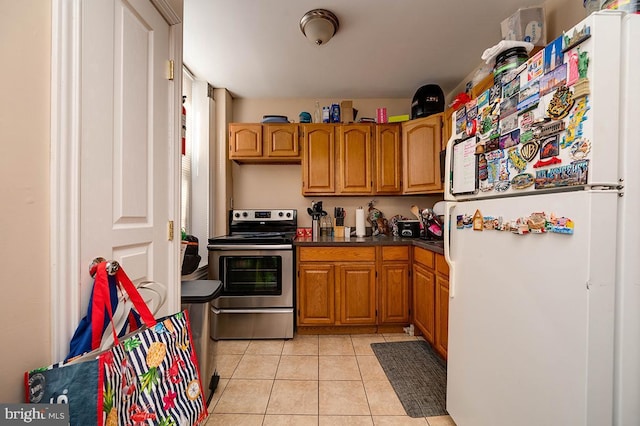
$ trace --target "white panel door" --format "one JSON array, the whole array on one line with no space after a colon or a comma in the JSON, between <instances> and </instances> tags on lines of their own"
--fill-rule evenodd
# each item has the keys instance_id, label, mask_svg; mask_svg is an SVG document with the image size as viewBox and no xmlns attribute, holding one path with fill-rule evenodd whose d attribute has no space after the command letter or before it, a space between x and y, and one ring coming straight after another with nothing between
<instances>
[{"instance_id":1,"label":"white panel door","mask_svg":"<svg viewBox=\"0 0 640 426\"><path fill-rule=\"evenodd\" d=\"M603 191L574 191L570 192L457 203L451 211L450 244L450 286L447 409L458 426L522 425L527 426L550 425L579 426L607 424L612 414L613 360L613 322L616 245L615 234L618 193ZM539 211L567 217L575 221L575 231L572 236L554 233L520 235L493 230L457 229L456 215L474 215L477 209L484 216L502 217L510 221Z\"/></svg>"},{"instance_id":2,"label":"white panel door","mask_svg":"<svg viewBox=\"0 0 640 426\"><path fill-rule=\"evenodd\" d=\"M88 266L92 259L99 256L119 261L133 282L154 281L167 285L171 282L169 262L173 261L172 242L168 240L168 222L171 217L171 156L175 151L170 148L170 98L173 94L166 70L170 53L170 26L148 0L101 0L83 3L81 98L80 248L83 265ZM82 276L80 300L81 308L86 310L92 282L88 272ZM163 306L157 314L168 314Z\"/></svg>"}]
</instances>

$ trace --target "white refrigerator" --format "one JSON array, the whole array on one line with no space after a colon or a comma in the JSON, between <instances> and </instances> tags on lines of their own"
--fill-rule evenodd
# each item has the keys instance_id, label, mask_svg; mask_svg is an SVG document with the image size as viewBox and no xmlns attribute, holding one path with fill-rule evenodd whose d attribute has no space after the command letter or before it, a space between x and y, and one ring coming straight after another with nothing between
<instances>
[{"instance_id":1,"label":"white refrigerator","mask_svg":"<svg viewBox=\"0 0 640 426\"><path fill-rule=\"evenodd\" d=\"M445 255L450 267L449 328L447 376L447 409L457 426L640 425L640 105L640 15L605 11L592 14L529 60L512 81L504 80L500 92L489 93L456 112L454 136L448 143L445 164L446 185ZM463 132L476 126L476 136L465 139Z\"/></svg>"}]
</instances>

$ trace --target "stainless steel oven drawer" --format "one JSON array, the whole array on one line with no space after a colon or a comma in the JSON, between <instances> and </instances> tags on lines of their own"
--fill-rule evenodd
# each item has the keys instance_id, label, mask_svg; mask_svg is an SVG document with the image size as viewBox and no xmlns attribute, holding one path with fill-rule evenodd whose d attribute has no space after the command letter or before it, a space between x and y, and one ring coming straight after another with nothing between
<instances>
[{"instance_id":1,"label":"stainless steel oven drawer","mask_svg":"<svg viewBox=\"0 0 640 426\"><path fill-rule=\"evenodd\" d=\"M226 339L286 339L293 338L294 308L288 308L242 309L221 309L211 306L210 325L211 338L215 340Z\"/></svg>"}]
</instances>

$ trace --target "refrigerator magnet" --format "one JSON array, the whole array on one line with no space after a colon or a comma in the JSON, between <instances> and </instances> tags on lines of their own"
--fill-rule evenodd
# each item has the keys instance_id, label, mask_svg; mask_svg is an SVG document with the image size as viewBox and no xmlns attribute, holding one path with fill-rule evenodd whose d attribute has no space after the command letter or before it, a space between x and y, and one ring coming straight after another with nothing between
<instances>
[{"instance_id":1,"label":"refrigerator magnet","mask_svg":"<svg viewBox=\"0 0 640 426\"><path fill-rule=\"evenodd\" d=\"M522 145L520 149L520 154L525 161L529 162L533 161L533 160L538 152L539 148L539 144L538 140L534 139Z\"/></svg>"},{"instance_id":2,"label":"refrigerator magnet","mask_svg":"<svg viewBox=\"0 0 640 426\"><path fill-rule=\"evenodd\" d=\"M581 160L586 158L590 152L591 146L590 142L584 138L578 138L573 144L570 149L570 155L572 159L577 160Z\"/></svg>"},{"instance_id":3,"label":"refrigerator magnet","mask_svg":"<svg viewBox=\"0 0 640 426\"><path fill-rule=\"evenodd\" d=\"M482 231L483 229L483 217L480 211L478 210L477 209L473 216L473 230L476 231Z\"/></svg>"},{"instance_id":4,"label":"refrigerator magnet","mask_svg":"<svg viewBox=\"0 0 640 426\"><path fill-rule=\"evenodd\" d=\"M510 187L511 186L511 182L508 180L502 181L502 180L495 183L494 187L497 192L503 192L507 191Z\"/></svg>"},{"instance_id":5,"label":"refrigerator magnet","mask_svg":"<svg viewBox=\"0 0 640 426\"><path fill-rule=\"evenodd\" d=\"M515 176L514 177L511 182L511 186L515 189L519 189L518 190L527 188L533 185L534 181L534 176L529 173L522 173Z\"/></svg>"},{"instance_id":6,"label":"refrigerator magnet","mask_svg":"<svg viewBox=\"0 0 640 426\"><path fill-rule=\"evenodd\" d=\"M573 98L573 94L567 86L562 85L555 91L547 109L547 115L553 119L561 119L568 115L575 102Z\"/></svg>"},{"instance_id":7,"label":"refrigerator magnet","mask_svg":"<svg viewBox=\"0 0 640 426\"><path fill-rule=\"evenodd\" d=\"M523 172L527 167L527 163L524 159L520 154L518 147L513 147L507 150L508 154L509 161L513 168L519 173Z\"/></svg>"},{"instance_id":8,"label":"refrigerator magnet","mask_svg":"<svg viewBox=\"0 0 640 426\"><path fill-rule=\"evenodd\" d=\"M572 145L572 144L576 138L582 135L582 122L586 120L586 114L590 109L588 102L588 97L583 97L578 100L571 114L566 134L561 143L561 148L566 148Z\"/></svg>"},{"instance_id":9,"label":"refrigerator magnet","mask_svg":"<svg viewBox=\"0 0 640 426\"><path fill-rule=\"evenodd\" d=\"M571 235L574 231L574 223L571 219L563 217L557 218L552 212L550 219L550 227L549 231L553 233L557 233Z\"/></svg>"},{"instance_id":10,"label":"refrigerator magnet","mask_svg":"<svg viewBox=\"0 0 640 426\"><path fill-rule=\"evenodd\" d=\"M464 216L462 215L457 215L456 219L456 228L458 229L462 229L464 228L464 224L463 220Z\"/></svg>"},{"instance_id":11,"label":"refrigerator magnet","mask_svg":"<svg viewBox=\"0 0 640 426\"><path fill-rule=\"evenodd\" d=\"M557 134L546 138L541 141L540 152L540 159L543 160L549 158L554 157L559 155L559 146Z\"/></svg>"}]
</instances>

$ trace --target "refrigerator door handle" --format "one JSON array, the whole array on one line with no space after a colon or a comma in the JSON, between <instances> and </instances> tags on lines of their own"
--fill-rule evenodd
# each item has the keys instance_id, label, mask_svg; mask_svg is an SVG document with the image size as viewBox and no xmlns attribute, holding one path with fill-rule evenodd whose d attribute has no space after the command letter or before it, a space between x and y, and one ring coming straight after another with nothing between
<instances>
[{"instance_id":1,"label":"refrigerator door handle","mask_svg":"<svg viewBox=\"0 0 640 426\"><path fill-rule=\"evenodd\" d=\"M444 239L444 253L445 259L449 266L449 296L452 300L455 296L455 264L452 260L450 252L450 241L451 235L452 218L451 214L457 203L450 202L446 202L445 210Z\"/></svg>"}]
</instances>

